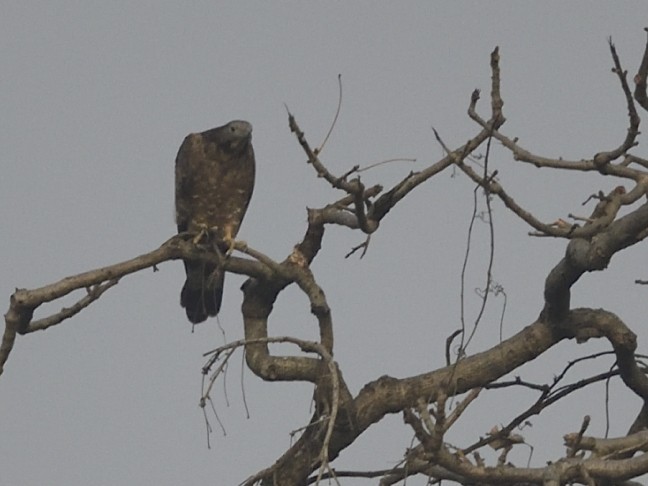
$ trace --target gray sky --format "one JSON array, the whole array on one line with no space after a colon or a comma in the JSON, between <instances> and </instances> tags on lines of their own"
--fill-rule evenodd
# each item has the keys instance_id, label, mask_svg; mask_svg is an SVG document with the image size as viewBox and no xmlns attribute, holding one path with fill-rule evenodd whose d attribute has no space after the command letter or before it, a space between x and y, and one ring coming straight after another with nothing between
<instances>
[{"instance_id":1,"label":"gray sky","mask_svg":"<svg viewBox=\"0 0 648 486\"><path fill-rule=\"evenodd\" d=\"M343 111L321 158L334 173L396 157L417 158L417 163L398 162L366 172L363 181L389 186L411 171L433 163L443 154L430 129L436 127L448 145L460 145L478 130L465 114L473 88L483 89L482 113L488 114L489 52L500 45L506 134L519 137L524 147L547 156L584 157L617 146L627 132L626 109L605 40L611 35L631 76L636 71L645 42L643 2L263 2L3 2L0 8L0 145L2 149L0 290L7 302L15 287L34 288L79 272L124 260L155 248L173 234L173 162L183 136L241 118L253 123L257 170L255 194L239 237L272 257L283 259L305 232L306 206L317 207L341 196L314 175L286 124L285 102L314 146L322 142L336 109L339 73L343 76ZM199 407L202 353L224 342L215 319L191 332L177 299L184 277L181 263L175 262L126 278L93 306L63 325L19 339L0 382L0 485L236 484L274 461L290 444L289 432L308 422L311 390L307 384L266 384L244 371L249 420L243 408L238 358L227 374L228 408L222 386L215 402L228 436L223 437L214 419L211 451L206 446L204 419ZM363 260L342 258L363 236L345 229L329 228L313 269L333 311L337 359L353 392L383 374L402 377L443 366L445 337L459 326L459 279L473 192L465 176L447 171L414 192L387 217ZM565 242L527 237L527 228L496 203L496 279L508 296L503 333L509 336L534 320L541 308L544 277L564 252ZM592 211L579 205L593 192L614 188L616 181L530 170L496 148L492 163L515 198L544 221ZM645 347L645 289L632 285L634 278L646 278L645 254L633 249L615 258L607 272L586 276L573 290L573 306L607 307L639 333L640 350ZM604 389L600 385L578 395L569 407L556 408L521 433L536 448L531 462L538 465L562 455L562 434L578 430L583 414L593 415L590 433L604 433ZM398 463L412 436L395 415L371 429L333 465L340 468L380 469ZM456 445L466 445L522 408L503 392L491 392L479 399L447 438ZM271 320L271 334L313 338L318 334L305 297L292 288L280 296ZM521 372L524 378L547 382L568 360L606 348L600 342L580 345L564 343ZM241 277L228 275L220 320L228 341L241 337ZM639 408L638 400L613 384L611 435L623 434ZM485 225L478 225L469 281L469 317L479 303L470 290L482 284L487 236ZM502 297L494 300L468 352L478 352L498 341ZM510 457L522 466L529 457L525 447ZM520 403L531 403L534 395L519 393ZM588 370L606 370L610 359ZM343 480L344 486L374 482Z\"/></svg>"}]
</instances>

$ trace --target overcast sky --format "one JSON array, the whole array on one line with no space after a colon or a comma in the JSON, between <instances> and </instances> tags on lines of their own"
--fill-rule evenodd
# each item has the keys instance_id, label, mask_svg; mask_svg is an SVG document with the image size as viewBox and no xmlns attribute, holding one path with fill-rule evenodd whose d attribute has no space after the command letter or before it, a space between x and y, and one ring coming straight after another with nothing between
<instances>
[{"instance_id":1,"label":"overcast sky","mask_svg":"<svg viewBox=\"0 0 648 486\"><path fill-rule=\"evenodd\" d=\"M316 177L287 126L286 102L314 147L322 141L334 115L338 97L338 74L342 75L343 101L340 118L321 158L335 174L391 158L415 158L417 162L396 162L364 173L363 181L390 186L408 173L431 164L444 154L432 136L433 125L453 148L478 132L466 113L472 89L483 89L482 113L489 114L489 52L500 45L506 134L519 137L525 147L548 157L584 158L619 145L627 130L626 109L607 46L608 35L615 41L624 67L635 74L645 42L646 3L589 1L501 2L135 2L9 1L0 4L1 224L0 292L6 303L16 287L32 288L153 250L173 234L173 163L183 136L241 118L252 122L257 165L256 189L239 237L274 258L283 259L305 232L306 207L318 207L341 196ZM227 401L221 385L214 401L227 436L216 427L208 450L200 397L202 354L225 341L215 318L192 330L178 302L185 272L178 261L126 278L80 315L48 331L20 337L0 379L0 486L236 484L270 464L291 444L290 432L308 423L312 388L305 384L266 384L247 371L242 374L250 418L246 418L240 384L241 360L234 360L226 379ZM363 260L343 256L364 237L346 229L329 228L313 269L332 309L336 336L335 356L353 393L385 373L399 378L443 366L445 338L459 326L459 277L472 205L472 184L449 169L408 196L383 222ZM528 238L528 228L495 203L496 255L494 277L508 295L502 333L508 337L535 319L541 308L544 277L565 251L564 241ZM618 181L528 169L495 147L493 163L513 197L543 221L592 212L580 205L590 194L615 187ZM608 271L585 276L573 290L573 306L607 307L638 333L640 349L645 350L645 289L633 285L634 278L647 278L645 250L632 249L614 259ZM578 430L584 414L592 415L591 434L605 433L603 385L578 394L571 406L553 410L521 432L534 448L533 465L562 455L562 434ZM342 469L378 469L397 464L413 435L395 415L371 429L333 465ZM519 402L494 391L477 401L447 439L464 447L535 399L531 394L519 394ZM271 334L313 338L318 335L306 298L293 288L280 295L271 322ZM564 342L522 373L526 379L548 382L570 359L607 348L601 343L574 344ZM220 321L227 341L242 337L240 277L228 274ZM468 282L470 318L479 302L472 289L482 285L487 241L486 225L477 226ZM503 297L494 299L468 352L481 351L498 341ZM638 400L624 391L612 400L611 435L624 434L639 408ZM523 446L511 458L524 466L530 449ZM612 363L608 359L583 372L605 371ZM344 485L376 484L372 481L343 480Z\"/></svg>"}]
</instances>

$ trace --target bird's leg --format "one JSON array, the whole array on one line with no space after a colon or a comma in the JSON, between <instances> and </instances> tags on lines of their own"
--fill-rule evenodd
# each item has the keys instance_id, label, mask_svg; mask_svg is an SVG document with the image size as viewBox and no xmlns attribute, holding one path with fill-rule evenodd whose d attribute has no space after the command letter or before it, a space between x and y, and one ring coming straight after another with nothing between
<instances>
[{"instance_id":1,"label":"bird's leg","mask_svg":"<svg viewBox=\"0 0 648 486\"><path fill-rule=\"evenodd\" d=\"M197 226L199 227L199 231L193 239L193 243L197 245L202 240L204 236L208 236L209 234L209 229L207 225L202 223L198 223Z\"/></svg>"},{"instance_id":2,"label":"bird's leg","mask_svg":"<svg viewBox=\"0 0 648 486\"><path fill-rule=\"evenodd\" d=\"M232 229L230 226L226 226L225 230L225 234L223 240L226 245L227 245L227 249L225 253L226 256L228 256L233 252L236 242L232 235Z\"/></svg>"}]
</instances>

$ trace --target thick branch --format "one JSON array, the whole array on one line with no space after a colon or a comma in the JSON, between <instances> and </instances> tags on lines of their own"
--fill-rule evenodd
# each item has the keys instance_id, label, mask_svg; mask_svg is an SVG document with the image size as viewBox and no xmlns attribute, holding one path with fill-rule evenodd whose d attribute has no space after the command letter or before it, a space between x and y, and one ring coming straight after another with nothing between
<instances>
[{"instance_id":1,"label":"thick branch","mask_svg":"<svg viewBox=\"0 0 648 486\"><path fill-rule=\"evenodd\" d=\"M429 402L435 401L442 390L450 396L461 394L495 380L525 363L534 359L563 338L553 331L546 322L536 321L500 344L488 350L463 359L452 365L424 374L402 379L397 379L386 376L368 384L361 390L356 399L359 418L358 424L361 431L389 413L398 413L404 409L415 407L418 399L423 398Z\"/></svg>"},{"instance_id":2,"label":"thick branch","mask_svg":"<svg viewBox=\"0 0 648 486\"><path fill-rule=\"evenodd\" d=\"M589 241L581 238L571 240L567 247L565 256L552 270L545 281L545 307L544 312L549 320L558 321L568 311L570 302L570 287L586 272L605 269L614 254L627 247L635 244L647 236L645 229L648 225L648 204L644 204L632 212L618 219L610 224L601 232Z\"/></svg>"}]
</instances>

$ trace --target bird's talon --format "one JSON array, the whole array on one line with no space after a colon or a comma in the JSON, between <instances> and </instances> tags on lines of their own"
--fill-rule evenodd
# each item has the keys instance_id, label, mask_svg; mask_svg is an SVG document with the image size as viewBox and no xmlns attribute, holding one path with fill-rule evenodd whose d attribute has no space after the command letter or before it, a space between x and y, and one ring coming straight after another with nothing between
<instances>
[{"instance_id":1,"label":"bird's talon","mask_svg":"<svg viewBox=\"0 0 648 486\"><path fill-rule=\"evenodd\" d=\"M230 239L225 241L227 244L227 249L225 253L227 257L228 256L229 257L235 248L237 242L233 239Z\"/></svg>"},{"instance_id":2,"label":"bird's talon","mask_svg":"<svg viewBox=\"0 0 648 486\"><path fill-rule=\"evenodd\" d=\"M193 239L193 243L197 245L201 241L203 237L209 234L209 230L206 224L199 224L199 231Z\"/></svg>"}]
</instances>

